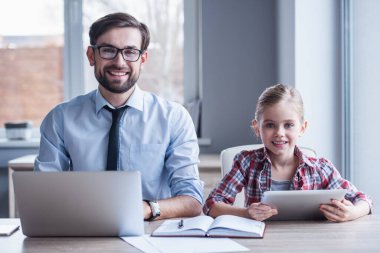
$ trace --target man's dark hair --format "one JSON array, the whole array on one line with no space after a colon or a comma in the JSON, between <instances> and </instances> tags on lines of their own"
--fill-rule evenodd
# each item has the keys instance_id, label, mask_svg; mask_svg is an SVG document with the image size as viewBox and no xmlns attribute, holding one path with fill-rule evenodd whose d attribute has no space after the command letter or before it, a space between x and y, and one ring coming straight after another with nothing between
<instances>
[{"instance_id":1,"label":"man's dark hair","mask_svg":"<svg viewBox=\"0 0 380 253\"><path fill-rule=\"evenodd\" d=\"M142 38L141 50L145 51L148 47L150 40L150 34L148 28L144 23L140 22L132 16L126 13L113 13L105 16L97 20L91 25L89 33L90 41L90 45L95 45L98 38L103 34L109 30L113 28L117 28L130 27L136 28L140 31Z\"/></svg>"}]
</instances>

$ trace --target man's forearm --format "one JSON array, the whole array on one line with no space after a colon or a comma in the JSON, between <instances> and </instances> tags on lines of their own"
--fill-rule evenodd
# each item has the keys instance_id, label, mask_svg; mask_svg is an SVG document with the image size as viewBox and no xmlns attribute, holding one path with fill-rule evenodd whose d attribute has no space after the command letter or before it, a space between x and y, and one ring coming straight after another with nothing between
<instances>
[{"instance_id":1,"label":"man's forearm","mask_svg":"<svg viewBox=\"0 0 380 253\"><path fill-rule=\"evenodd\" d=\"M160 216L155 219L165 219L177 217L192 217L200 215L202 210L202 205L194 198L190 196L178 196L169 199L161 200L157 201L160 206L160 210L161 212ZM150 207L144 202L144 219L149 219L152 214Z\"/></svg>"}]
</instances>

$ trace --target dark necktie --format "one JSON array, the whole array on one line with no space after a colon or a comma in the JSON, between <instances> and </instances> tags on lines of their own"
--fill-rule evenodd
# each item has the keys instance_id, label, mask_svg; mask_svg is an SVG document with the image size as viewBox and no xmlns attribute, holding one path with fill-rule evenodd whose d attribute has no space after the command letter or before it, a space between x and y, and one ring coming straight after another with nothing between
<instances>
[{"instance_id":1,"label":"dark necktie","mask_svg":"<svg viewBox=\"0 0 380 253\"><path fill-rule=\"evenodd\" d=\"M108 151L107 156L107 165L106 170L118 170L118 164L120 152L120 121L122 117L124 112L127 108L127 106L126 106L119 108L113 109L107 106L103 107L112 113L112 124L109 133Z\"/></svg>"}]
</instances>

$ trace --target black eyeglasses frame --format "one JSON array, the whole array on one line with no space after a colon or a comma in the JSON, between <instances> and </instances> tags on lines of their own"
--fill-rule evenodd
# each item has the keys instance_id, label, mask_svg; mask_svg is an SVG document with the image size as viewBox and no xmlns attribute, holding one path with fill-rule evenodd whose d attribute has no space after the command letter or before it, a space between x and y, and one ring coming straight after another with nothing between
<instances>
[{"instance_id":1,"label":"black eyeglasses frame","mask_svg":"<svg viewBox=\"0 0 380 253\"><path fill-rule=\"evenodd\" d=\"M141 56L145 51L146 50L142 50L134 48L122 48L122 49L109 45L91 45L90 47L94 49L98 49L99 55L102 59L108 60L112 60L116 58L120 51L124 60L130 62L135 62L139 60ZM105 58L101 56L100 51L101 48L105 48L103 47L107 47L116 49L117 51L114 57L112 58ZM139 52L139 55L136 60L133 61L125 59L125 57L123 53L123 50L134 50Z\"/></svg>"}]
</instances>

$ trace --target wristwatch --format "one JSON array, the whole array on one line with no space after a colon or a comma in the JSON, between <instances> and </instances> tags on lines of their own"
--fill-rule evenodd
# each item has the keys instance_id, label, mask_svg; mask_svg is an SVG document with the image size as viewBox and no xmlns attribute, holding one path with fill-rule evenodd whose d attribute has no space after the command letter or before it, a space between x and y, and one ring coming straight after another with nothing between
<instances>
[{"instance_id":1,"label":"wristwatch","mask_svg":"<svg viewBox=\"0 0 380 253\"><path fill-rule=\"evenodd\" d=\"M151 209L152 215L148 220L150 221L155 219L156 218L160 216L160 207L158 203L156 202L158 201L147 200L143 200L146 201L148 203Z\"/></svg>"}]
</instances>

